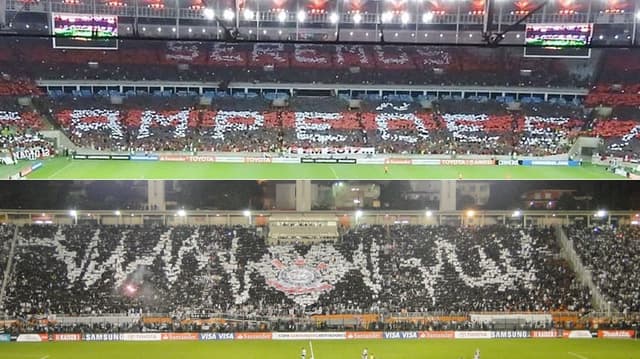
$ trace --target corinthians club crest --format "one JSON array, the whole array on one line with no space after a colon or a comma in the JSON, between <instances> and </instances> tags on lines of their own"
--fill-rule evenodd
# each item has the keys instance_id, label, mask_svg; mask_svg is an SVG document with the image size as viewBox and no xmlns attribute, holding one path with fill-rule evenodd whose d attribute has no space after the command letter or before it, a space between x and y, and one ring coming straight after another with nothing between
<instances>
[{"instance_id":1,"label":"corinthians club crest","mask_svg":"<svg viewBox=\"0 0 640 359\"><path fill-rule=\"evenodd\" d=\"M321 244L312 246L308 253L304 256L300 256L292 245L279 246L270 248L269 253L264 255L260 261L254 264L256 270L264 276L267 285L282 292L298 304L305 305L315 303L321 294L332 290L336 284L352 266L343 256L330 245Z\"/></svg>"},{"instance_id":2,"label":"corinthians club crest","mask_svg":"<svg viewBox=\"0 0 640 359\"><path fill-rule=\"evenodd\" d=\"M297 258L292 265L285 265L279 259L275 259L271 262L274 268L278 271L276 279L269 279L265 282L276 289L289 294L305 294L318 291L323 292L333 289L333 285L322 282L323 278L323 274L327 269L327 265L322 262L318 264L314 267L308 266L303 258Z\"/></svg>"}]
</instances>

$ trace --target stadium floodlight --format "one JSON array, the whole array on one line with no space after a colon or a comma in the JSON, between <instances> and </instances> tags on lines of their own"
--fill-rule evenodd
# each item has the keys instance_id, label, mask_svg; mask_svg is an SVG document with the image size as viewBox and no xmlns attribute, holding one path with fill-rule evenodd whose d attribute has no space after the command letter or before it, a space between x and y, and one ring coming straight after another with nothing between
<instances>
[{"instance_id":1,"label":"stadium floodlight","mask_svg":"<svg viewBox=\"0 0 640 359\"><path fill-rule=\"evenodd\" d=\"M467 210L466 215L469 218L471 218L475 216L475 211L473 210Z\"/></svg>"},{"instance_id":2,"label":"stadium floodlight","mask_svg":"<svg viewBox=\"0 0 640 359\"><path fill-rule=\"evenodd\" d=\"M516 210L512 213L512 217L520 217L522 213L521 212L520 210Z\"/></svg>"},{"instance_id":3,"label":"stadium floodlight","mask_svg":"<svg viewBox=\"0 0 640 359\"><path fill-rule=\"evenodd\" d=\"M279 22L284 23L286 21L287 17L286 11L280 11L277 16Z\"/></svg>"},{"instance_id":4,"label":"stadium floodlight","mask_svg":"<svg viewBox=\"0 0 640 359\"><path fill-rule=\"evenodd\" d=\"M355 24L359 24L362 20L362 15L359 13L355 13L353 16L353 21Z\"/></svg>"},{"instance_id":5,"label":"stadium floodlight","mask_svg":"<svg viewBox=\"0 0 640 359\"><path fill-rule=\"evenodd\" d=\"M329 19L332 24L336 24L339 20L339 15L336 13L334 12L330 14Z\"/></svg>"},{"instance_id":6,"label":"stadium floodlight","mask_svg":"<svg viewBox=\"0 0 640 359\"><path fill-rule=\"evenodd\" d=\"M411 18L409 13L405 11L401 15L401 20L402 24L408 24Z\"/></svg>"},{"instance_id":7,"label":"stadium floodlight","mask_svg":"<svg viewBox=\"0 0 640 359\"><path fill-rule=\"evenodd\" d=\"M215 17L215 11L211 8L205 8L203 11L203 15L205 19L209 20L213 20Z\"/></svg>"},{"instance_id":8,"label":"stadium floodlight","mask_svg":"<svg viewBox=\"0 0 640 359\"><path fill-rule=\"evenodd\" d=\"M381 21L384 23L388 23L392 21L393 17L393 13L390 11L385 11L387 12L383 12L381 16Z\"/></svg>"},{"instance_id":9,"label":"stadium floodlight","mask_svg":"<svg viewBox=\"0 0 640 359\"><path fill-rule=\"evenodd\" d=\"M431 210L427 210L426 212L426 216L428 217L432 217L433 216L433 212Z\"/></svg>"},{"instance_id":10,"label":"stadium floodlight","mask_svg":"<svg viewBox=\"0 0 640 359\"><path fill-rule=\"evenodd\" d=\"M306 19L306 12L304 10L300 10L297 15L297 18L298 22L304 22Z\"/></svg>"},{"instance_id":11,"label":"stadium floodlight","mask_svg":"<svg viewBox=\"0 0 640 359\"><path fill-rule=\"evenodd\" d=\"M363 211L361 210L357 210L355 213L355 217L357 218L361 218L363 214Z\"/></svg>"},{"instance_id":12,"label":"stadium floodlight","mask_svg":"<svg viewBox=\"0 0 640 359\"><path fill-rule=\"evenodd\" d=\"M249 210L245 210L244 209L243 214L246 217L250 217L251 215L251 211Z\"/></svg>"},{"instance_id":13,"label":"stadium floodlight","mask_svg":"<svg viewBox=\"0 0 640 359\"><path fill-rule=\"evenodd\" d=\"M601 218L605 217L607 214L607 212L606 211L601 209L602 210L598 210L595 214L596 217Z\"/></svg>"},{"instance_id":14,"label":"stadium floodlight","mask_svg":"<svg viewBox=\"0 0 640 359\"><path fill-rule=\"evenodd\" d=\"M177 211L177 215L180 217L185 217L186 215L186 211L184 209L180 209Z\"/></svg>"},{"instance_id":15,"label":"stadium floodlight","mask_svg":"<svg viewBox=\"0 0 640 359\"><path fill-rule=\"evenodd\" d=\"M235 15L234 11L230 9L225 9L223 13L223 17L226 21L230 21L234 19Z\"/></svg>"},{"instance_id":16,"label":"stadium floodlight","mask_svg":"<svg viewBox=\"0 0 640 359\"><path fill-rule=\"evenodd\" d=\"M77 217L78 214L76 210L70 210L69 213L69 215L73 217Z\"/></svg>"},{"instance_id":17,"label":"stadium floodlight","mask_svg":"<svg viewBox=\"0 0 640 359\"><path fill-rule=\"evenodd\" d=\"M114 214L117 216L120 216L121 215L121 211L117 210L115 212L114 210Z\"/></svg>"},{"instance_id":18,"label":"stadium floodlight","mask_svg":"<svg viewBox=\"0 0 640 359\"><path fill-rule=\"evenodd\" d=\"M249 21L253 20L254 16L254 11L251 10L251 9L246 8L243 12L244 20Z\"/></svg>"}]
</instances>

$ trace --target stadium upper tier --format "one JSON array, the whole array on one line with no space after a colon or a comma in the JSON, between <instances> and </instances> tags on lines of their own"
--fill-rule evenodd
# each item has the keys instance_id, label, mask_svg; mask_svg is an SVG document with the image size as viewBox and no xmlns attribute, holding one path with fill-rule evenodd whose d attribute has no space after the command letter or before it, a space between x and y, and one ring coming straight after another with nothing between
<instances>
[{"instance_id":1,"label":"stadium upper tier","mask_svg":"<svg viewBox=\"0 0 640 359\"><path fill-rule=\"evenodd\" d=\"M10 317L39 313L105 314L109 313L195 311L250 313L254 315L288 315L295 307L325 313L350 313L416 311L588 311L591 307L591 295L577 281L567 262L559 258L559 248L552 228L513 228L500 225L481 227L417 226L362 226L344 233L340 241L308 244L266 244L264 237L252 227L194 226L153 227L80 225L76 226L27 225L18 228L13 270L10 274L5 305Z\"/></svg>"},{"instance_id":2,"label":"stadium upper tier","mask_svg":"<svg viewBox=\"0 0 640 359\"><path fill-rule=\"evenodd\" d=\"M505 86L520 87L563 87L567 88L586 87L593 79L600 52L595 50L592 59L574 59L524 58L521 49L513 48L490 49L459 47L433 47L358 45L320 45L269 43L247 44L186 42L121 41L119 50L53 49L49 39L2 38L0 42L0 64L5 72L37 79L61 80L164 81L275 83L364 84Z\"/></svg>"}]
</instances>

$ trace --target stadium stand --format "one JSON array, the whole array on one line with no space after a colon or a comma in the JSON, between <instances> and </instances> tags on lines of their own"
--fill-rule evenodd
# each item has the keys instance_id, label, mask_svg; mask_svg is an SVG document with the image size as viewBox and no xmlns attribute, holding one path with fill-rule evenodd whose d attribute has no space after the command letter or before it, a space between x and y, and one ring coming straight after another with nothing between
<instances>
[{"instance_id":1,"label":"stadium stand","mask_svg":"<svg viewBox=\"0 0 640 359\"><path fill-rule=\"evenodd\" d=\"M585 106L592 108L601 107L609 108L612 110L610 118L596 118L591 124L591 134L603 138L605 142L605 153L630 160L637 160L640 147L640 114L637 109L640 104L640 98L637 80L640 69L637 62L639 56L635 51L615 50L606 52L603 56L600 69L597 74L597 81L591 89L585 101Z\"/></svg>"},{"instance_id":2,"label":"stadium stand","mask_svg":"<svg viewBox=\"0 0 640 359\"><path fill-rule=\"evenodd\" d=\"M37 117L42 116L58 125L77 146L101 150L158 151L278 152L286 149L338 145L375 147L379 153L519 155L554 155L568 152L575 138L581 135L601 137L605 144L598 154L638 160L640 151L640 119L637 108L636 54L628 51L596 52L589 61L524 57L515 49L439 48L426 49L396 46L271 44L239 44L187 42L167 42L158 47L156 42L137 41L134 45L124 41L119 51L55 49L38 39L5 39L6 50L0 57L5 73L0 83L1 110L24 119L31 136L39 140ZM492 94L473 96L397 94L362 94L307 98L283 93L225 93L224 84L231 82L278 83L402 84L527 87L592 88L582 104L579 99L524 97L506 93L497 98ZM188 88L161 91L159 86L144 93L130 89L120 91L106 88L93 92L84 88L68 93L68 89L52 90L46 95L30 79L82 80L199 81L205 79L222 87L199 94ZM22 138L24 130L12 139L3 120L2 147L24 149L33 138ZM14 105L18 96L34 96L35 112ZM611 117L591 114L591 107L613 106ZM364 101L360 109L348 109L347 101L354 98ZM110 95L125 98L122 105L111 104ZM273 99L284 99L285 107L272 108ZM200 95L212 100L210 105L200 105ZM519 111L509 108L516 99L521 104ZM425 101L432 105L427 111L419 106ZM88 62L97 62L99 66L88 66Z\"/></svg>"},{"instance_id":3,"label":"stadium stand","mask_svg":"<svg viewBox=\"0 0 640 359\"><path fill-rule=\"evenodd\" d=\"M0 149L4 149L12 151L15 159L30 159L39 157L45 151L49 153L54 153L53 145L49 141L45 140L38 131L42 126L42 122L40 116L34 112L0 111Z\"/></svg>"},{"instance_id":4,"label":"stadium stand","mask_svg":"<svg viewBox=\"0 0 640 359\"><path fill-rule=\"evenodd\" d=\"M623 226L619 227L601 226L590 227L573 225L568 228L568 236L572 239L577 252L590 270L595 281L600 289L619 310L626 312L637 312L640 308L640 292L637 282L636 269L640 263L640 244L638 240L640 232L636 226Z\"/></svg>"},{"instance_id":5,"label":"stadium stand","mask_svg":"<svg viewBox=\"0 0 640 359\"><path fill-rule=\"evenodd\" d=\"M442 153L509 154L513 153L543 155L562 153L579 133L586 121L572 105L535 105L521 113L508 113L503 103L485 99L470 100L448 99L434 101L436 108L432 111L419 110L411 97L391 96L363 101L363 111L348 110L344 100L330 98L312 99L293 97L286 109L267 109L264 97L215 97L211 107L198 106L197 101L174 96L163 99L165 111L152 110L155 100L148 97L133 97L129 99L136 105L119 108L105 104L103 99L61 97L47 101L57 122L76 144L97 149L142 150L183 150L276 152L290 148L303 148L337 146L372 147L383 153Z\"/></svg>"},{"instance_id":6,"label":"stadium stand","mask_svg":"<svg viewBox=\"0 0 640 359\"><path fill-rule=\"evenodd\" d=\"M501 226L474 227L424 226L392 226L387 230L381 226L361 226L344 234L342 240L300 244L267 245L265 239L252 227L194 226L153 227L80 225L76 226L27 225L20 228L12 276L8 287L6 307L10 317L59 314L105 315L115 313L232 313L259 316L288 315L305 316L305 310L324 314L409 312L524 311L588 311L591 305L589 292L580 286L566 263L558 257L559 249L551 229L534 227L524 229Z\"/></svg>"},{"instance_id":7,"label":"stadium stand","mask_svg":"<svg viewBox=\"0 0 640 359\"><path fill-rule=\"evenodd\" d=\"M591 79L568 61L560 59L524 59L519 49L478 49L446 47L430 49L394 46L282 44L274 43L245 44L184 42L166 42L164 46L157 46L157 41L122 41L118 51L53 49L47 40L7 38L1 41L6 52L0 58L0 63L6 63L7 72L25 75L35 79L56 79L97 80L104 79L186 81L200 81L207 78L211 81L337 83L372 84L422 84L535 86L540 87L585 87ZM177 64L189 65L186 70L176 71ZM91 68L86 65L91 61L99 63L98 68ZM528 69L532 72L522 75L520 69ZM352 71L353 67L367 71Z\"/></svg>"}]
</instances>

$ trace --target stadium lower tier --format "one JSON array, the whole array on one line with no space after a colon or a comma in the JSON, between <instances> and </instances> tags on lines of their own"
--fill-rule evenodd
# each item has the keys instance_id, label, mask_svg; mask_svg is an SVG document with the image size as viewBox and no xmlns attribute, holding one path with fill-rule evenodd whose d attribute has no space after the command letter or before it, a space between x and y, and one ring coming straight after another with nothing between
<instances>
[{"instance_id":1,"label":"stadium lower tier","mask_svg":"<svg viewBox=\"0 0 640 359\"><path fill-rule=\"evenodd\" d=\"M308 244L268 244L256 228L209 226L179 226L171 227L26 225L18 228L13 267L7 285L5 307L10 317L32 314L70 313L95 314L137 312L172 313L177 311L251 313L255 315L286 315L309 312L329 314L351 312L410 311L414 312L523 311L589 311L592 304L590 291L579 284L568 263L561 259L555 235L551 228L514 228L503 226L478 227L420 226L362 227L344 233L339 241Z\"/></svg>"},{"instance_id":2,"label":"stadium lower tier","mask_svg":"<svg viewBox=\"0 0 640 359\"><path fill-rule=\"evenodd\" d=\"M92 109L66 109L53 112L53 119L73 143L81 148L105 151L185 151L299 153L306 150L323 151L348 147L389 154L442 154L511 155L542 156L568 153L574 139L580 136L602 137L606 141L597 152L632 159L638 158L640 142L640 123L636 120L599 120L589 121L577 115L545 115L437 112L408 109L404 112L237 111L219 110L175 110L161 111L129 109ZM40 114L30 112L0 111L0 147L13 150L17 159L39 157L54 152L53 147L37 131L43 126Z\"/></svg>"}]
</instances>

